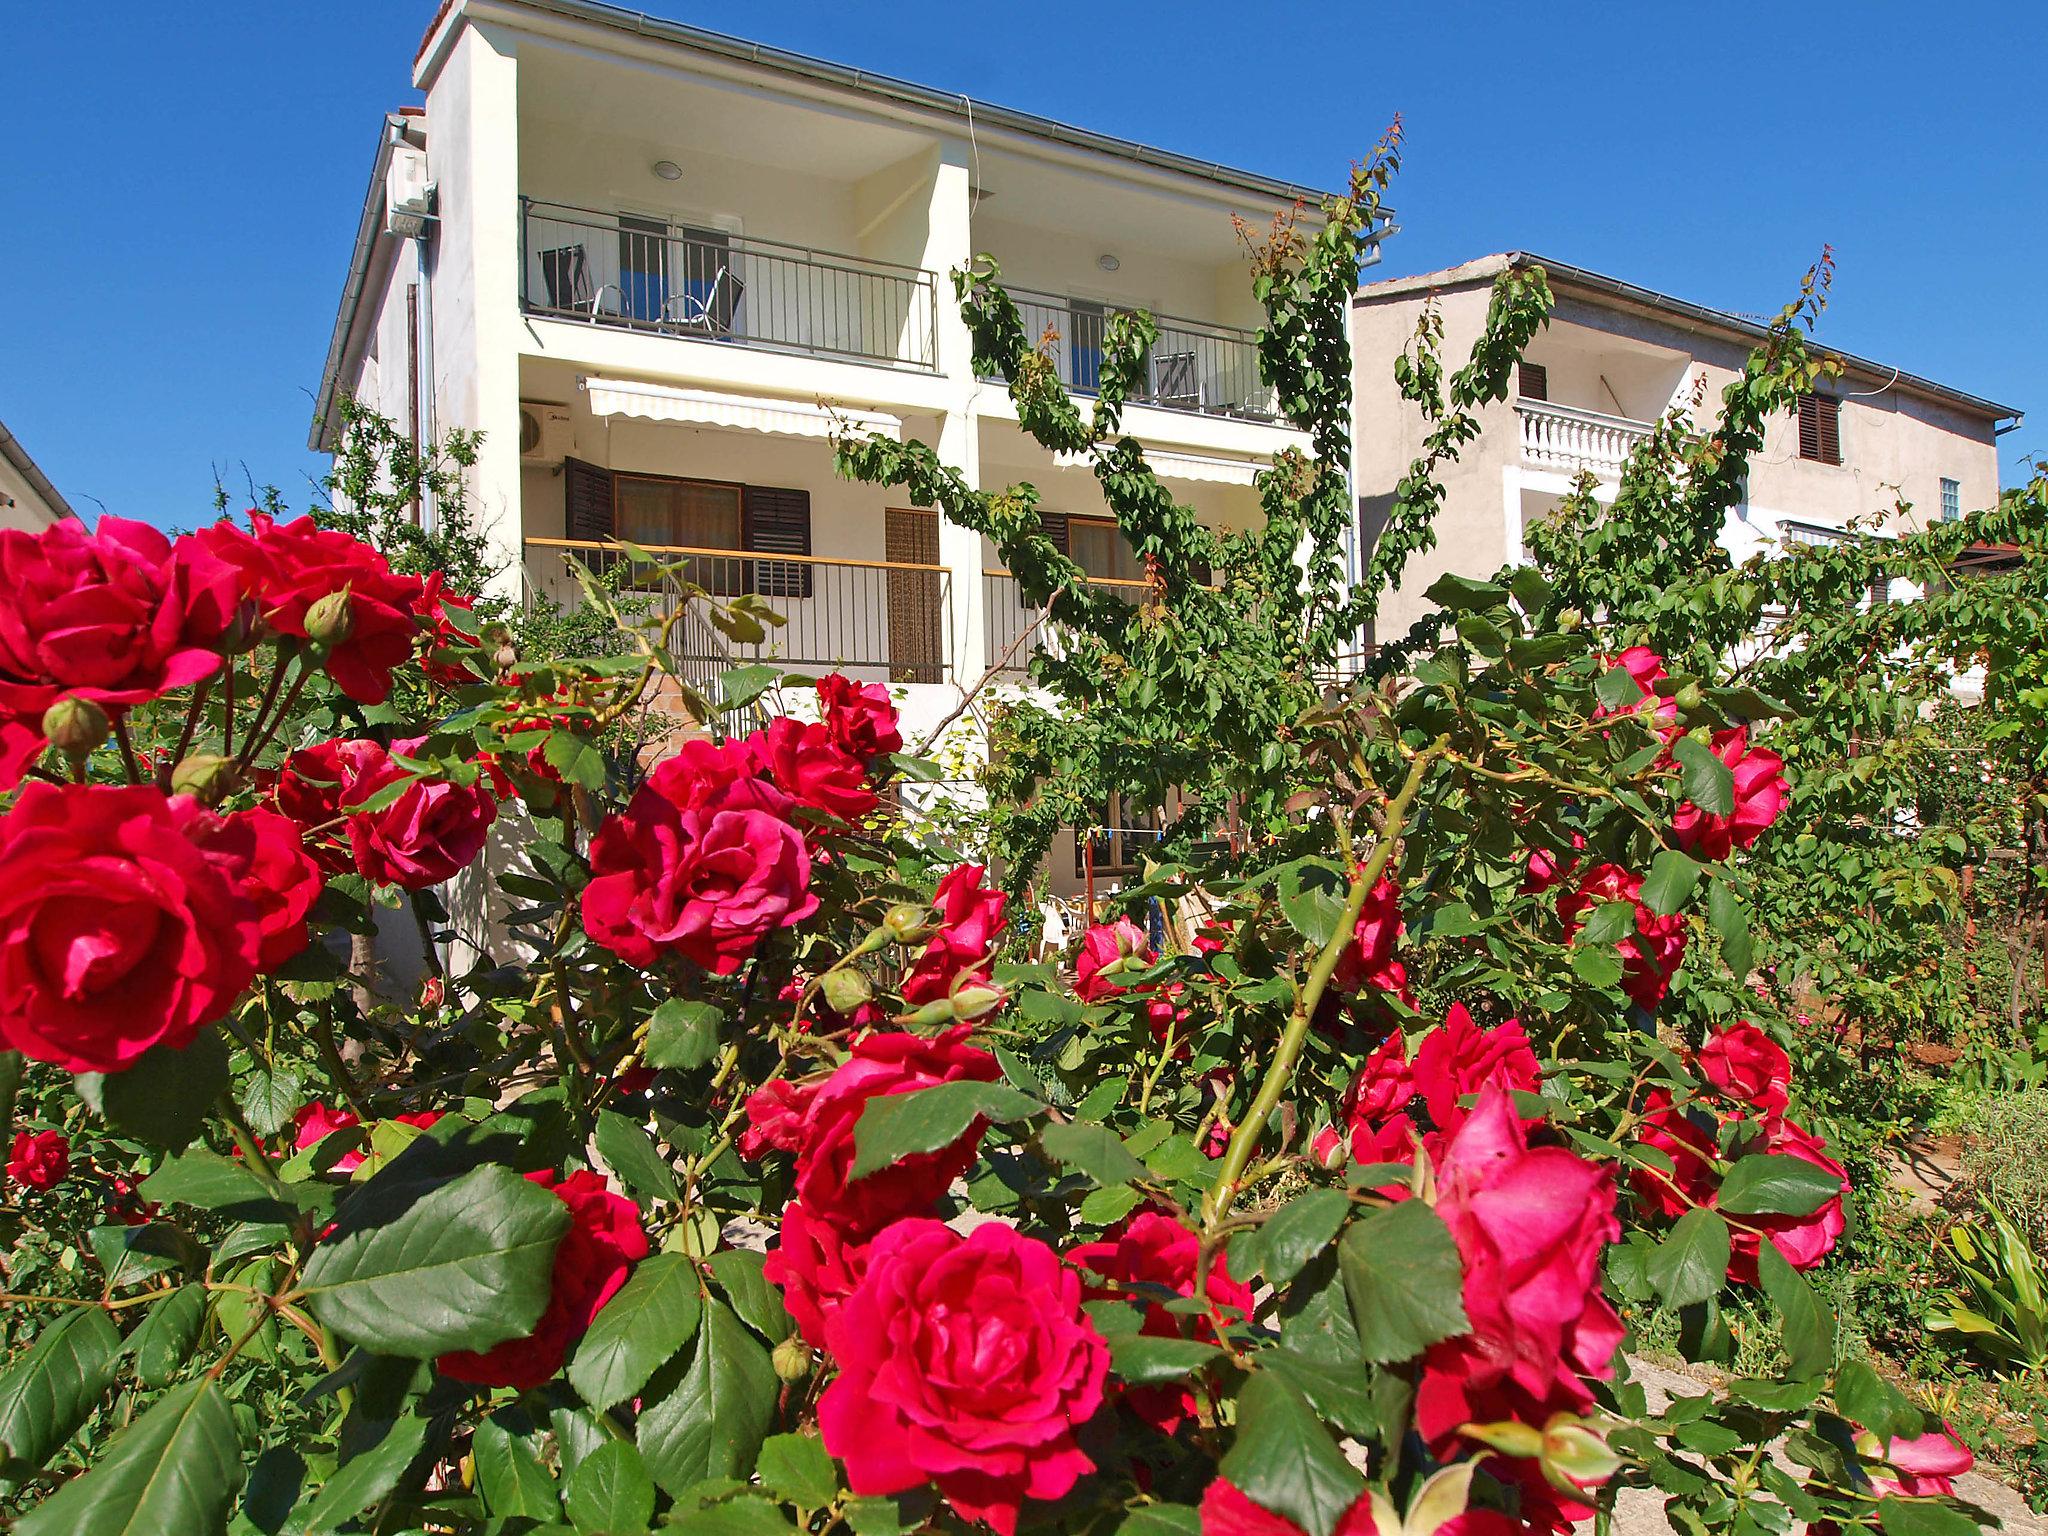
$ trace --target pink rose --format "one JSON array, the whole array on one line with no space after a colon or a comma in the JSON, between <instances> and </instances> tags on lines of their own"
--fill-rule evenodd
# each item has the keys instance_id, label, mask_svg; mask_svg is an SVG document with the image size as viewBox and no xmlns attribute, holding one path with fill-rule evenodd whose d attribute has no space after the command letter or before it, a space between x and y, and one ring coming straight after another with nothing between
<instances>
[{"instance_id":1,"label":"pink rose","mask_svg":"<svg viewBox=\"0 0 2048 1536\"><path fill-rule=\"evenodd\" d=\"M931 1483L959 1517L986 1521L1003 1536L1013 1536L1025 1500L1057 1500L1095 1465L1076 1442L1075 1433L1101 1406L1110 1361L1107 1346L1081 1308L1081 1278L1048 1246L999 1223L985 1224L964 1239L937 1220L913 1217L888 1226L868 1247L864 1277L827 1323L828 1349L840 1368L818 1405L824 1447L845 1463L851 1490L860 1495L888 1495Z\"/></svg>"},{"instance_id":2,"label":"pink rose","mask_svg":"<svg viewBox=\"0 0 2048 1536\"><path fill-rule=\"evenodd\" d=\"M1672 819L1673 834L1681 846L1707 860L1726 860L1736 848L1750 847L1782 814L1789 795L1780 756L1766 749L1749 747L1746 727L1738 727L1713 734L1714 754L1730 768L1733 781L1733 812L1726 816L1708 813L1689 800L1682 802Z\"/></svg>"},{"instance_id":3,"label":"pink rose","mask_svg":"<svg viewBox=\"0 0 2048 1536\"><path fill-rule=\"evenodd\" d=\"M1007 925L1004 916L1007 894L983 885L987 868L978 864L956 866L940 883L933 899L942 925L904 978L899 990L904 1002L912 1008L949 996L956 985L989 982L989 965L998 939Z\"/></svg>"},{"instance_id":4,"label":"pink rose","mask_svg":"<svg viewBox=\"0 0 2048 1536\"><path fill-rule=\"evenodd\" d=\"M797 924L817 909L819 899L809 891L812 863L802 835L790 820L792 804L788 796L760 779L736 776L731 751L714 748L664 763L635 794L625 815L606 818L591 845L592 879L581 895L585 929L593 940L635 966L650 967L662 953L678 953L718 975L734 974L768 933Z\"/></svg>"},{"instance_id":5,"label":"pink rose","mask_svg":"<svg viewBox=\"0 0 2048 1536\"><path fill-rule=\"evenodd\" d=\"M1585 1413L1595 1403L1586 1381L1612 1379L1612 1357L1622 1340L1622 1325L1600 1290L1603 1247L1619 1236L1611 1173L1559 1146L1532 1149L1506 1089L1489 1082L1463 1124L1435 1153L1439 1214L1455 1239L1464 1268L1463 1299L1471 1331L1428 1349L1416 1401L1416 1426L1440 1459L1452 1453L1461 1424L1507 1420L1540 1426L1555 1412Z\"/></svg>"},{"instance_id":6,"label":"pink rose","mask_svg":"<svg viewBox=\"0 0 2048 1536\"><path fill-rule=\"evenodd\" d=\"M203 1026L224 1017L253 977L262 945L261 913L201 846L217 834L221 821L187 797L168 799L152 787L61 786L31 781L0 820L0 1043L73 1072L121 1072L154 1046L186 1047Z\"/></svg>"},{"instance_id":7,"label":"pink rose","mask_svg":"<svg viewBox=\"0 0 2048 1536\"><path fill-rule=\"evenodd\" d=\"M1618 710L1611 710L1603 704L1595 707L1592 718L1598 719L1618 714L1643 714L1655 730L1668 741L1679 733L1676 700L1657 694L1656 684L1668 677L1662 656L1647 646L1638 645L1626 649L1613 659L1613 665L1628 673L1642 691L1642 697Z\"/></svg>"},{"instance_id":8,"label":"pink rose","mask_svg":"<svg viewBox=\"0 0 2048 1536\"><path fill-rule=\"evenodd\" d=\"M1393 956L1404 931L1400 910L1400 891L1391 877L1382 874L1368 893L1357 922L1353 943L1343 952L1331 977L1331 985L1341 992L1352 993L1366 986L1408 1000L1406 967Z\"/></svg>"},{"instance_id":9,"label":"pink rose","mask_svg":"<svg viewBox=\"0 0 2048 1536\"><path fill-rule=\"evenodd\" d=\"M1883 1461L1899 1475L1895 1477L1878 1475L1870 1478L1872 1496L1947 1497L1955 1494L1954 1479L1970 1471L1974 1465L1974 1454L1956 1437L1950 1426L1944 1423L1941 1429L1909 1438L1893 1437L1883 1451ZM1859 1443L1868 1438L1867 1434L1858 1436Z\"/></svg>"},{"instance_id":10,"label":"pink rose","mask_svg":"<svg viewBox=\"0 0 2048 1536\"><path fill-rule=\"evenodd\" d=\"M749 1128L737 1138L737 1148L741 1156L750 1161L758 1161L770 1151L794 1153L802 1149L804 1118L817 1086L802 1087L780 1077L764 1083L750 1095L744 1106Z\"/></svg>"},{"instance_id":11,"label":"pink rose","mask_svg":"<svg viewBox=\"0 0 2048 1536\"><path fill-rule=\"evenodd\" d=\"M360 1117L350 1111L312 1101L300 1107L294 1117L294 1149L300 1151L316 1147L329 1136L360 1125ZM352 1173L362 1165L367 1153L359 1148L344 1153L330 1165L329 1171L345 1175Z\"/></svg>"},{"instance_id":12,"label":"pink rose","mask_svg":"<svg viewBox=\"0 0 2048 1536\"><path fill-rule=\"evenodd\" d=\"M1092 1003L1120 995L1127 989L1109 978L1122 971L1143 969L1157 961L1145 931L1128 918L1118 918L1114 923L1093 925L1085 931L1077 955L1074 994L1083 1003Z\"/></svg>"},{"instance_id":13,"label":"pink rose","mask_svg":"<svg viewBox=\"0 0 2048 1536\"><path fill-rule=\"evenodd\" d=\"M1557 912L1574 938L1587 912L1598 903L1624 900L1634 903L1635 933L1622 938L1616 946L1623 960L1622 990L1643 1009L1652 1011L1668 992L1670 981L1682 963L1687 941L1683 917L1658 915L1638 900L1643 879L1609 862L1589 869L1574 891L1558 899Z\"/></svg>"},{"instance_id":14,"label":"pink rose","mask_svg":"<svg viewBox=\"0 0 2048 1536\"><path fill-rule=\"evenodd\" d=\"M1463 1101L1491 1083L1509 1091L1536 1092L1541 1084L1541 1069L1523 1027L1513 1018L1492 1029L1481 1030L1462 1003L1453 1003L1447 1011L1444 1022L1425 1037L1417 1048L1413 1073L1415 1091L1422 1097L1439 1132L1454 1132L1467 1118ZM1523 1119L1524 1126L1536 1123L1533 1119Z\"/></svg>"},{"instance_id":15,"label":"pink rose","mask_svg":"<svg viewBox=\"0 0 2048 1536\"><path fill-rule=\"evenodd\" d=\"M497 803L483 780L467 785L436 777L415 778L392 804L350 815L348 829L357 869L373 883L395 885L417 891L441 884L474 861L481 851L497 813ZM408 771L389 757L369 765L348 785L349 803L362 804L383 788L408 778ZM394 742L393 752L408 757L417 752L423 737Z\"/></svg>"},{"instance_id":16,"label":"pink rose","mask_svg":"<svg viewBox=\"0 0 2048 1536\"><path fill-rule=\"evenodd\" d=\"M886 685L878 683L861 685L836 672L819 678L816 685L822 723L832 744L868 768L877 758L904 750L897 714Z\"/></svg>"}]
</instances>

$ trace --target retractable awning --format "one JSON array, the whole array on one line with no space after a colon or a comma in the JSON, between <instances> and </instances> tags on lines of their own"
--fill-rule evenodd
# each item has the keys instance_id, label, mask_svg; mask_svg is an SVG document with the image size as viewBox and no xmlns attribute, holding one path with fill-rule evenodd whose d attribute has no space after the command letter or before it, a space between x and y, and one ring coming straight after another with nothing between
<instances>
[{"instance_id":1,"label":"retractable awning","mask_svg":"<svg viewBox=\"0 0 2048 1536\"><path fill-rule=\"evenodd\" d=\"M826 438L843 429L863 434L878 432L901 439L902 419L885 413L668 386L636 381L586 377L580 381L594 414L601 416L623 415L652 420L682 422L789 437Z\"/></svg>"},{"instance_id":2,"label":"retractable awning","mask_svg":"<svg viewBox=\"0 0 2048 1536\"><path fill-rule=\"evenodd\" d=\"M1148 448L1145 459L1160 479L1252 486L1257 472L1269 466L1257 461ZM1088 468L1092 462L1087 454L1059 452L1054 455L1056 465L1063 468Z\"/></svg>"}]
</instances>

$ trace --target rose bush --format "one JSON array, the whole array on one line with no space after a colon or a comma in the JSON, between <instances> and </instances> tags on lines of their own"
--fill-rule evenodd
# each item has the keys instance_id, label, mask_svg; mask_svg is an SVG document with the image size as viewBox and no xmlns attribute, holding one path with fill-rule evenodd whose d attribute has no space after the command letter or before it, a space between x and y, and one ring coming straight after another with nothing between
<instances>
[{"instance_id":1,"label":"rose bush","mask_svg":"<svg viewBox=\"0 0 2048 1536\"><path fill-rule=\"evenodd\" d=\"M841 463L986 536L1063 638L1031 665L1064 714L1006 700L988 775L1000 861L925 819L886 685L740 666L714 680L672 673L683 620L772 644L766 603L692 588L687 563L638 573L632 590L681 596L641 625L592 577L588 610L617 625L597 655L523 654L481 609L333 528L260 514L169 541L115 523L0 547L21 623L0 640L19 789L0 811L0 1038L14 1138L1 1469L22 1536L97 1530L748 1532L1097 1531L1135 1536L1503 1536L1584 1527L1626 1488L1658 1490L1685 1531L1955 1531L1961 1450L1930 1413L1849 1357L1812 1271L1844 1241L1854 1196L1807 1055L1797 1056L1748 914L1808 771L1785 749L1792 707L1613 620L1625 596L1560 610L1541 571L1439 582L1432 621L1337 688L1339 646L1427 533L1439 469L1543 316L1542 279L1511 274L1468 368L1410 365L1403 384L1438 426L1355 591L1344 580L1344 320L1384 166L1372 164L1321 229L1258 248L1262 367L1312 448L1261 473L1262 527L1218 540L1171 502L1117 423L1152 336L1141 315L1109 320L1099 396L1084 414L1064 393L988 269L960 276L979 372L1005 378L1039 441L1093 461L1152 576L1143 604L1096 590L1045 535L1031 496L967 487L918 442L842 440ZM1186 789L1141 874L1091 916L1074 957L1043 957L1012 924L1053 828ZM1685 1352L1733 1371L1733 1316L1769 1316L1785 1366L1653 1409L1625 1345L1655 1310L1683 1318ZM1711 483L1813 376L1788 316L1698 468Z\"/></svg>"}]
</instances>

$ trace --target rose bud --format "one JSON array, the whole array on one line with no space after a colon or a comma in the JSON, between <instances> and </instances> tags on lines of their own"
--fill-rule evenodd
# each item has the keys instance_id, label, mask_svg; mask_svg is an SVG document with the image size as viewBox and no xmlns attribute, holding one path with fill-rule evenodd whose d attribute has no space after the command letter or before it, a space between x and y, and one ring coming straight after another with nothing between
<instances>
[{"instance_id":1,"label":"rose bud","mask_svg":"<svg viewBox=\"0 0 2048 1536\"><path fill-rule=\"evenodd\" d=\"M171 790L174 795L188 795L209 807L217 806L240 786L241 778L234 760L215 754L196 754L182 760L172 771Z\"/></svg>"},{"instance_id":2,"label":"rose bud","mask_svg":"<svg viewBox=\"0 0 2048 1536\"><path fill-rule=\"evenodd\" d=\"M1681 711L1690 712L1699 708L1703 702L1703 692L1696 683L1686 683L1673 697L1673 701Z\"/></svg>"},{"instance_id":3,"label":"rose bud","mask_svg":"<svg viewBox=\"0 0 2048 1536\"><path fill-rule=\"evenodd\" d=\"M68 696L55 701L44 713L41 724L43 735L69 757L81 760L89 756L107 740L111 730L110 718L98 703L80 697Z\"/></svg>"},{"instance_id":4,"label":"rose bud","mask_svg":"<svg viewBox=\"0 0 2048 1536\"><path fill-rule=\"evenodd\" d=\"M1584 1421L1567 1415L1556 1415L1548 1422L1541 1436L1541 1466L1551 1485L1568 1496L1574 1496L1586 1489L1604 1483L1621 1466L1621 1461L1598 1432Z\"/></svg>"},{"instance_id":5,"label":"rose bud","mask_svg":"<svg viewBox=\"0 0 2048 1536\"><path fill-rule=\"evenodd\" d=\"M850 1014L873 997L873 988L867 976L859 970L847 968L828 971L820 979L820 988L827 1006L835 1013Z\"/></svg>"},{"instance_id":6,"label":"rose bud","mask_svg":"<svg viewBox=\"0 0 2048 1536\"><path fill-rule=\"evenodd\" d=\"M929 909L910 904L900 904L891 908L884 917L882 927L899 942L910 943L929 935Z\"/></svg>"},{"instance_id":7,"label":"rose bud","mask_svg":"<svg viewBox=\"0 0 2048 1536\"><path fill-rule=\"evenodd\" d=\"M1311 1145L1311 1159L1317 1166L1327 1171L1335 1171L1344 1167L1349 1162L1349 1149L1345 1138L1336 1128L1327 1126L1316 1133Z\"/></svg>"},{"instance_id":8,"label":"rose bud","mask_svg":"<svg viewBox=\"0 0 2048 1536\"><path fill-rule=\"evenodd\" d=\"M304 625L307 638L317 645L331 648L348 640L355 629L352 598L348 587L331 593L311 605L306 611Z\"/></svg>"},{"instance_id":9,"label":"rose bud","mask_svg":"<svg viewBox=\"0 0 2048 1536\"><path fill-rule=\"evenodd\" d=\"M986 1016L1002 1006L1006 999L1006 992L998 986L976 984L961 987L950 998L952 1017L961 1022L971 1022Z\"/></svg>"},{"instance_id":10,"label":"rose bud","mask_svg":"<svg viewBox=\"0 0 2048 1536\"><path fill-rule=\"evenodd\" d=\"M786 1383L801 1382L810 1375L813 1367L813 1352L800 1336L793 1334L774 1347L771 1358L776 1377Z\"/></svg>"}]
</instances>

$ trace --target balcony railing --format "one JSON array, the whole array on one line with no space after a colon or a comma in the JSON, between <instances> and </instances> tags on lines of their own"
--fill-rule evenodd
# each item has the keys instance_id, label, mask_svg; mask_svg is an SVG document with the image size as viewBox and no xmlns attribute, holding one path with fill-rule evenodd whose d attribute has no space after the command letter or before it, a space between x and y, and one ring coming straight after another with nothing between
<instances>
[{"instance_id":1,"label":"balcony railing","mask_svg":"<svg viewBox=\"0 0 2048 1536\"><path fill-rule=\"evenodd\" d=\"M667 616L681 602L685 580L718 597L756 592L786 621L754 645L733 641L692 610L671 633L671 658L681 675L702 688L728 668L758 661L874 674L869 680L937 683L951 675L945 648L950 616L950 575L943 566L744 552L679 546L639 546L662 564L637 564L616 544L541 538L525 540L526 599L567 609L581 605L581 589L568 563L572 558L617 586L621 609L653 618ZM665 574L660 566L679 565L681 570Z\"/></svg>"},{"instance_id":2,"label":"balcony railing","mask_svg":"<svg viewBox=\"0 0 2048 1536\"><path fill-rule=\"evenodd\" d=\"M850 358L925 370L937 368L936 280L925 270L649 218L614 214L521 198L521 300L526 312L707 341L815 355Z\"/></svg>"},{"instance_id":3,"label":"balcony railing","mask_svg":"<svg viewBox=\"0 0 2048 1536\"><path fill-rule=\"evenodd\" d=\"M1523 464L1573 473L1587 469L1603 479L1617 479L1630 454L1653 430L1651 424L1555 403L1522 399L1516 403L1520 429L1520 453Z\"/></svg>"},{"instance_id":4,"label":"balcony railing","mask_svg":"<svg viewBox=\"0 0 2048 1536\"><path fill-rule=\"evenodd\" d=\"M1055 655L1060 654L1061 630L1046 621L1044 611L1025 602L1017 578L1006 570L988 569L984 570L984 622L989 669L1002 674L1025 674L1032 656L1042 650ZM1134 604L1140 602L1151 585L1145 581L1114 578L1089 578L1087 586L1113 593Z\"/></svg>"},{"instance_id":5,"label":"balcony railing","mask_svg":"<svg viewBox=\"0 0 2048 1536\"><path fill-rule=\"evenodd\" d=\"M1130 396L1133 402L1209 415L1267 421L1279 419L1275 390L1261 381L1254 332L1239 328L1155 315L1159 335L1148 356L1146 381ZM1100 383L1107 323L1115 308L1014 289L1011 293L1029 340L1047 343L1061 382L1078 393L1092 393Z\"/></svg>"}]
</instances>

